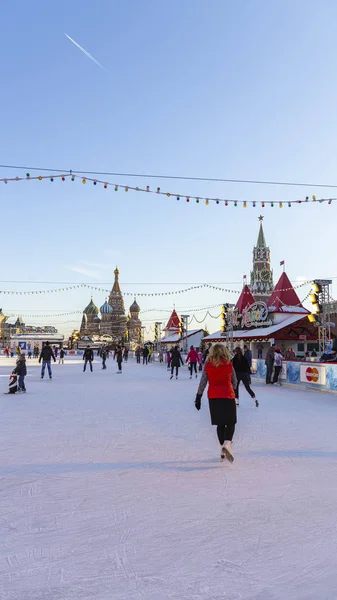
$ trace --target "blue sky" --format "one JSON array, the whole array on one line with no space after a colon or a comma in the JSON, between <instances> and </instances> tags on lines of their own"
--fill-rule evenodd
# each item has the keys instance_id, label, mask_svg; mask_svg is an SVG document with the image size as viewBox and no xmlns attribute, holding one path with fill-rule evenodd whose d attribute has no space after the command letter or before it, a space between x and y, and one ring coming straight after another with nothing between
<instances>
[{"instance_id":1,"label":"blue sky","mask_svg":"<svg viewBox=\"0 0 337 600\"><path fill-rule=\"evenodd\" d=\"M48 3L33 0L30 4L3 2L0 29L2 92L0 98L1 130L0 164L80 170L146 173L336 184L336 101L337 97L335 28L337 5L333 0L324 2L279 0L234 3L223 0L141 0L107 0ZM2 289L25 290L58 287L29 281L112 282L115 265L119 265L124 292L162 291L183 288L189 282L236 282L249 272L261 209L198 205L155 195L118 192L89 184L56 181L2 184L1 280L24 280L25 284L0 283ZM265 234L271 250L275 279L280 275L279 261L284 259L290 279L336 276L333 223L336 218L337 205L319 205L265 208ZM158 187L183 194L280 201L302 198L309 194L327 197L337 195L333 189L308 188L109 177L111 182ZM91 297L87 290L40 297L0 296L2 309L27 314L81 310ZM184 309L215 304L234 299L220 292L198 291L172 298L142 298L141 308L170 308L174 302ZM75 317L49 318L67 333L81 321ZM64 32L76 40L105 67L103 71L70 43ZM23 176L26 170L0 169L0 176ZM166 318L165 313L144 313L146 319ZM92 294L98 306L104 302L104 294ZM219 323L207 318L208 329L215 330ZM174 281L182 285L158 285Z\"/></svg>"}]
</instances>

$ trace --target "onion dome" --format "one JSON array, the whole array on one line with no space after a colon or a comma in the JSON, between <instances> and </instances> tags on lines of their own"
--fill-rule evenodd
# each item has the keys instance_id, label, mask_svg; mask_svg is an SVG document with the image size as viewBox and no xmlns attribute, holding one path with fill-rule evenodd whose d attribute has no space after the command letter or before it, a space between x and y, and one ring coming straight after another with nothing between
<instances>
[{"instance_id":1,"label":"onion dome","mask_svg":"<svg viewBox=\"0 0 337 600\"><path fill-rule=\"evenodd\" d=\"M96 306L91 297L91 300L87 307L85 308L83 312L87 315L97 315L99 311L97 306Z\"/></svg>"},{"instance_id":2,"label":"onion dome","mask_svg":"<svg viewBox=\"0 0 337 600\"><path fill-rule=\"evenodd\" d=\"M96 315L93 320L93 323L100 323L101 320L98 315Z\"/></svg>"},{"instance_id":3,"label":"onion dome","mask_svg":"<svg viewBox=\"0 0 337 600\"><path fill-rule=\"evenodd\" d=\"M136 298L135 298L133 303L130 307L130 313L138 313L140 312L140 308L137 302L136 303Z\"/></svg>"},{"instance_id":4,"label":"onion dome","mask_svg":"<svg viewBox=\"0 0 337 600\"><path fill-rule=\"evenodd\" d=\"M102 306L100 308L100 313L103 314L110 314L114 311L113 310L111 306L108 302L107 299Z\"/></svg>"}]
</instances>

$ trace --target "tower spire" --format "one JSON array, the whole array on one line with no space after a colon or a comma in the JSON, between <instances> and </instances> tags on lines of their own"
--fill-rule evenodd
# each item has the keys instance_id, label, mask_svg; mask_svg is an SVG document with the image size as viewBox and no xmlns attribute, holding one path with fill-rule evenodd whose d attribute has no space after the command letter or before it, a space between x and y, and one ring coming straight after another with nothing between
<instances>
[{"instance_id":1,"label":"tower spire","mask_svg":"<svg viewBox=\"0 0 337 600\"><path fill-rule=\"evenodd\" d=\"M262 220L263 222L263 216L261 216L259 217L260 225L257 243L256 247L259 248L265 248L267 247L266 244L263 227Z\"/></svg>"}]
</instances>

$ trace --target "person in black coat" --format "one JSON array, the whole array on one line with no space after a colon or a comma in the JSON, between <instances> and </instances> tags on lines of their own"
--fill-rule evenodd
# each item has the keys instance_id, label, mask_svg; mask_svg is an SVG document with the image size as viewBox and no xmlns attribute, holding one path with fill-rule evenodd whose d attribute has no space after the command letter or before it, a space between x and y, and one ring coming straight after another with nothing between
<instances>
[{"instance_id":1,"label":"person in black coat","mask_svg":"<svg viewBox=\"0 0 337 600\"><path fill-rule=\"evenodd\" d=\"M16 366L14 372L18 377L18 391L21 392L26 392L26 389L24 379L27 374L27 370L25 358L25 354L21 354L18 358L16 362Z\"/></svg>"},{"instance_id":2,"label":"person in black coat","mask_svg":"<svg viewBox=\"0 0 337 600\"><path fill-rule=\"evenodd\" d=\"M120 374L122 373L123 352L122 348L119 346L117 347L116 358L118 366L118 370L117 373Z\"/></svg>"},{"instance_id":3,"label":"person in black coat","mask_svg":"<svg viewBox=\"0 0 337 600\"><path fill-rule=\"evenodd\" d=\"M148 364L149 351L148 347L145 346L143 350L143 365L146 364Z\"/></svg>"},{"instance_id":4,"label":"person in black coat","mask_svg":"<svg viewBox=\"0 0 337 600\"><path fill-rule=\"evenodd\" d=\"M48 340L45 345L42 348L39 359L39 364L42 361L41 379L45 378L44 377L45 369L47 365L48 370L49 378L52 379L51 360L52 357L55 364L56 361L55 356L53 350L50 345Z\"/></svg>"},{"instance_id":5,"label":"person in black coat","mask_svg":"<svg viewBox=\"0 0 337 600\"><path fill-rule=\"evenodd\" d=\"M106 348L102 348L100 352L100 355L102 359L102 368L104 371L107 367L106 366L107 352Z\"/></svg>"},{"instance_id":6,"label":"person in black coat","mask_svg":"<svg viewBox=\"0 0 337 600\"><path fill-rule=\"evenodd\" d=\"M236 347L235 350L235 354L233 358L233 366L235 370L237 379L237 386L235 391L235 395L237 399L237 404L239 404L239 387L240 381L242 381L246 390L254 401L257 408L259 405L258 400L257 400L253 391L250 386L250 367L246 357L244 356L240 347Z\"/></svg>"},{"instance_id":7,"label":"person in black coat","mask_svg":"<svg viewBox=\"0 0 337 600\"><path fill-rule=\"evenodd\" d=\"M175 346L171 354L171 375L170 379L173 379L174 367L176 370L176 379L178 379L178 375L179 367L184 365L178 346Z\"/></svg>"},{"instance_id":8,"label":"person in black coat","mask_svg":"<svg viewBox=\"0 0 337 600\"><path fill-rule=\"evenodd\" d=\"M88 362L89 362L91 372L93 371L92 362L94 358L93 351L90 347L89 345L88 345L83 354L83 360L85 361L83 371L84 372L86 371L86 367Z\"/></svg>"}]
</instances>

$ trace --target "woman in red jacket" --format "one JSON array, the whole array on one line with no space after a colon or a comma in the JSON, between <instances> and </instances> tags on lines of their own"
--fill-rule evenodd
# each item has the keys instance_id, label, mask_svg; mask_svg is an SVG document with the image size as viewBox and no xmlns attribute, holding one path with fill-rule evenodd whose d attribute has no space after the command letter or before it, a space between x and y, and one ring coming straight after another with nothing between
<instances>
[{"instance_id":1,"label":"woman in red jacket","mask_svg":"<svg viewBox=\"0 0 337 600\"><path fill-rule=\"evenodd\" d=\"M208 393L210 412L212 425L216 425L218 438L221 445L221 458L226 458L232 463L234 459L232 452L232 441L235 429L236 420L236 407L235 394L234 390L237 386L236 375L231 362L231 357L229 351L223 344L217 343L211 347L204 369L199 386L195 402L195 407L200 411L201 403L201 398L207 384L209 384Z\"/></svg>"}]
</instances>

